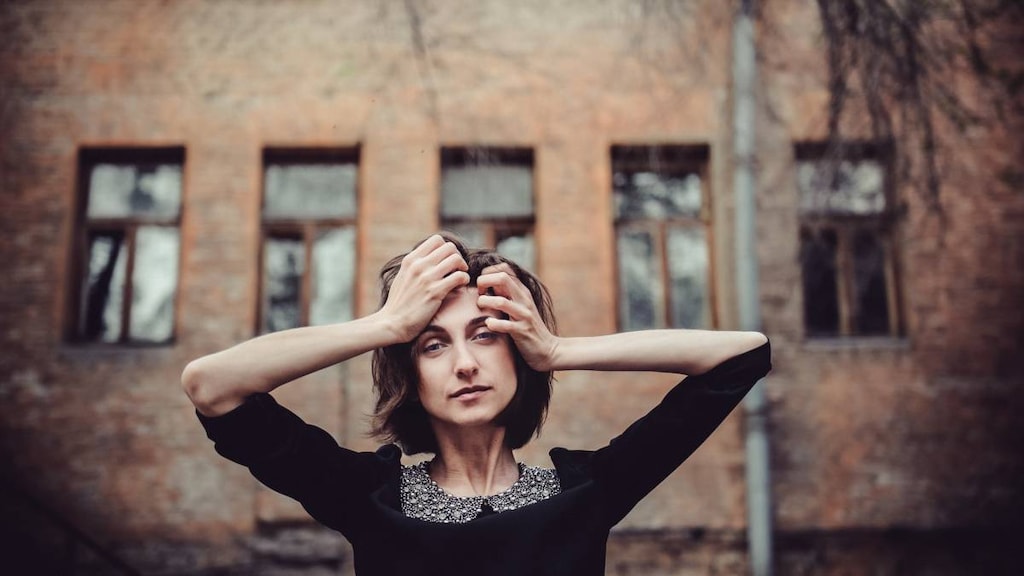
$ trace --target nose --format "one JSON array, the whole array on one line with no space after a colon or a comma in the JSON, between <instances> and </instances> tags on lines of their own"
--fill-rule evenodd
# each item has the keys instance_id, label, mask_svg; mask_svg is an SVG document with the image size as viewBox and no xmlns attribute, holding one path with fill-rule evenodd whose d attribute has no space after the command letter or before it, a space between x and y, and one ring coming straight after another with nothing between
<instances>
[{"instance_id":1,"label":"nose","mask_svg":"<svg viewBox=\"0 0 1024 576\"><path fill-rule=\"evenodd\" d=\"M477 374L479 370L479 365L476 358L465 341L454 345L454 369L457 376L461 379L468 379Z\"/></svg>"}]
</instances>

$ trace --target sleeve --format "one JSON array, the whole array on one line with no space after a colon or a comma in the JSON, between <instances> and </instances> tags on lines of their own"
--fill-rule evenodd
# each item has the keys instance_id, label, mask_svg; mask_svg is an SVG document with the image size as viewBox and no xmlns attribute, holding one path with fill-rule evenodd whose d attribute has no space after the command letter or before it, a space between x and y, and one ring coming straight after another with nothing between
<instances>
[{"instance_id":1,"label":"sleeve","mask_svg":"<svg viewBox=\"0 0 1024 576\"><path fill-rule=\"evenodd\" d=\"M256 394L227 414L211 418L196 412L206 432L220 455L247 468L264 485L301 503L314 519L341 532L351 539L353 529L359 526L359 517L366 509L369 494L384 483L389 460L393 466L399 466L396 455L390 454L386 446L376 453L355 452L339 446L329 433L320 428L306 423L293 413L280 405L268 394Z\"/></svg>"},{"instance_id":2,"label":"sleeve","mask_svg":"<svg viewBox=\"0 0 1024 576\"><path fill-rule=\"evenodd\" d=\"M759 347L729 359L703 374L686 378L669 391L661 403L607 445L579 461L580 455L564 454L562 460L577 460L576 467L585 469L588 476L595 481L605 506L609 525L617 523L643 498L690 456L713 432L753 386L771 370L770 344L766 342Z\"/></svg>"}]
</instances>

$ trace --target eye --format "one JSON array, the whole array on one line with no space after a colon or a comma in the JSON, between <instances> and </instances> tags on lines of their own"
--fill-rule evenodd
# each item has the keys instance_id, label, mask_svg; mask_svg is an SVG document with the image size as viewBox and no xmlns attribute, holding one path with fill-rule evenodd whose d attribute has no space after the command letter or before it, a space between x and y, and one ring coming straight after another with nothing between
<instances>
[{"instance_id":1,"label":"eye","mask_svg":"<svg viewBox=\"0 0 1024 576\"><path fill-rule=\"evenodd\" d=\"M435 352L439 350L443 347L443 343L438 340L428 340L421 348L421 353L428 353Z\"/></svg>"},{"instance_id":2,"label":"eye","mask_svg":"<svg viewBox=\"0 0 1024 576\"><path fill-rule=\"evenodd\" d=\"M499 337L497 333L485 330L480 330L482 331L478 332L473 336L473 340L480 341L486 341L493 340Z\"/></svg>"}]
</instances>

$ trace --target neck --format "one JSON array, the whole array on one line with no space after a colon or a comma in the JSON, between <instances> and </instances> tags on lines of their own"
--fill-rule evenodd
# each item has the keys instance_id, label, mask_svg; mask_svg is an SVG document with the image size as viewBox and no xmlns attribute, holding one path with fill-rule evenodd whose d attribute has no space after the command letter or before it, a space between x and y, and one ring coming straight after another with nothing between
<instances>
[{"instance_id":1,"label":"neck","mask_svg":"<svg viewBox=\"0 0 1024 576\"><path fill-rule=\"evenodd\" d=\"M497 428L449 431L435 427L439 450L430 467L431 478L443 489L450 494L461 497L493 495L505 490L518 480L519 470L511 449L505 445L505 428Z\"/></svg>"}]
</instances>

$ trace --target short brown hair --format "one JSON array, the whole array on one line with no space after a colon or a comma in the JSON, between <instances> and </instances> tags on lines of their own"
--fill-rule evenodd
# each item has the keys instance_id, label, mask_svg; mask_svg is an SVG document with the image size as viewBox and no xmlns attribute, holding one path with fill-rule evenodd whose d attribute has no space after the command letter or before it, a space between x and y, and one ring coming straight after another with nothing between
<instances>
[{"instance_id":1,"label":"short brown hair","mask_svg":"<svg viewBox=\"0 0 1024 576\"><path fill-rule=\"evenodd\" d=\"M384 440L398 443L406 454L437 453L438 446L428 415L418 400L419 377L415 362L413 341L379 348L373 352L372 370L376 400L371 433ZM520 448L539 432L545 418L551 394L552 371L536 371L528 365L514 344L510 340L517 380L517 390L509 405L499 417L499 421L506 426L505 444L512 449ZM459 237L445 231L440 235L454 244L468 265L469 285L473 286L484 268L505 262L529 291L545 325L555 334L556 326L550 295L538 278L509 259L492 250L482 249L469 249ZM381 270L381 307L386 301L393 281L399 270L405 253L390 260Z\"/></svg>"}]
</instances>

